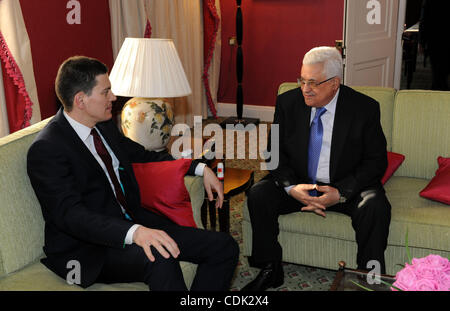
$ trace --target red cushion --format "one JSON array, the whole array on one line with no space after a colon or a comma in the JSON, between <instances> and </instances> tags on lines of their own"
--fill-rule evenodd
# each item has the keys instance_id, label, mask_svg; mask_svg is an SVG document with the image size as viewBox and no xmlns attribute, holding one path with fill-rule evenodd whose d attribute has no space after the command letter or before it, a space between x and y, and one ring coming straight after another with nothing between
<instances>
[{"instance_id":1,"label":"red cushion","mask_svg":"<svg viewBox=\"0 0 450 311\"><path fill-rule=\"evenodd\" d=\"M133 167L140 190L141 201L143 207L153 212L164 215L176 223L183 226L197 227L193 218L192 208L189 194L184 183L184 178L191 164L192 159L178 159L180 160L145 163L133 163Z\"/></svg>"},{"instance_id":2,"label":"red cushion","mask_svg":"<svg viewBox=\"0 0 450 311\"><path fill-rule=\"evenodd\" d=\"M405 159L405 156L401 154L391 152L387 152L388 164L388 166L383 177L381 181L383 185L384 185L387 181L395 172Z\"/></svg>"},{"instance_id":3,"label":"red cushion","mask_svg":"<svg viewBox=\"0 0 450 311\"><path fill-rule=\"evenodd\" d=\"M450 158L438 157L438 161L439 167L436 172L435 176L425 188L420 192L420 196L450 205Z\"/></svg>"}]
</instances>

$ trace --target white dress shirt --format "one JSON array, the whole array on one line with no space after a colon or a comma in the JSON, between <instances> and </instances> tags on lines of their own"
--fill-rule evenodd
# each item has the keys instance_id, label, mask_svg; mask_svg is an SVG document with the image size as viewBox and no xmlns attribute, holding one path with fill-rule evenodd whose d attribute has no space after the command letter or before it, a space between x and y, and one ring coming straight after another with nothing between
<instances>
[{"instance_id":1,"label":"white dress shirt","mask_svg":"<svg viewBox=\"0 0 450 311\"><path fill-rule=\"evenodd\" d=\"M322 183L330 183L330 172L329 174L330 161L331 145L335 114L337 101L339 94L339 90L338 90L332 100L324 107L326 111L321 117L323 128L323 132L322 145L318 165L317 171L316 180ZM310 125L315 117L316 110L315 106L311 110ZM288 192L295 186L290 186L284 188Z\"/></svg>"}]
</instances>

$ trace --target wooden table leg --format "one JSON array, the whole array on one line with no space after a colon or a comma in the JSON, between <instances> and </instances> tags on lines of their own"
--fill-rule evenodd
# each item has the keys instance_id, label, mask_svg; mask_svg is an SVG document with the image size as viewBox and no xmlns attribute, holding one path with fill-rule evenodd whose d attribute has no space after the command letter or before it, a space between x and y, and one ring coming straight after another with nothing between
<instances>
[{"instance_id":1,"label":"wooden table leg","mask_svg":"<svg viewBox=\"0 0 450 311\"><path fill-rule=\"evenodd\" d=\"M208 205L208 200L205 198L201 207L201 221L205 230L207 227L207 223Z\"/></svg>"},{"instance_id":2,"label":"wooden table leg","mask_svg":"<svg viewBox=\"0 0 450 311\"><path fill-rule=\"evenodd\" d=\"M208 204L209 215L210 219L210 227L212 231L216 231L216 213L215 202L214 200L210 202L210 201L207 200Z\"/></svg>"},{"instance_id":3,"label":"wooden table leg","mask_svg":"<svg viewBox=\"0 0 450 311\"><path fill-rule=\"evenodd\" d=\"M210 201L206 198L205 198L201 208L201 220L204 228L207 229L207 218L209 213L210 226L211 231L216 231L216 216L215 201L209 202Z\"/></svg>"},{"instance_id":4,"label":"wooden table leg","mask_svg":"<svg viewBox=\"0 0 450 311\"><path fill-rule=\"evenodd\" d=\"M224 232L229 233L230 229L230 202L228 198L224 198L223 204L221 209L219 209L219 227L221 232Z\"/></svg>"}]
</instances>

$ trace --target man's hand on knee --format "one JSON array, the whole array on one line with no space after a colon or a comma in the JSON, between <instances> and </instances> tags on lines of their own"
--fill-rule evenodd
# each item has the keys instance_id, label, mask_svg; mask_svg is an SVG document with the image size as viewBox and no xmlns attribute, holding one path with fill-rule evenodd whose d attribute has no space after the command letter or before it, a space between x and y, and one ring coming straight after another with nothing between
<instances>
[{"instance_id":1,"label":"man's hand on knee","mask_svg":"<svg viewBox=\"0 0 450 311\"><path fill-rule=\"evenodd\" d=\"M177 258L180 252L176 242L165 232L161 230L153 229L148 228L141 225L135 232L133 236L133 242L143 248L144 251L150 261L154 262L155 258L151 251L150 247L152 246L157 249L160 254L165 258L169 258L171 254L175 258Z\"/></svg>"}]
</instances>

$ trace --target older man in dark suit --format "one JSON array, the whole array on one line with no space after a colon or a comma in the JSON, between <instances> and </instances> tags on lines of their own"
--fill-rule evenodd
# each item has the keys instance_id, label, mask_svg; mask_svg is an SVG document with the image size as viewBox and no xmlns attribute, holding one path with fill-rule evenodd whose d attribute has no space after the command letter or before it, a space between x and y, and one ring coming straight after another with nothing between
<instances>
[{"instance_id":1,"label":"older man in dark suit","mask_svg":"<svg viewBox=\"0 0 450 311\"><path fill-rule=\"evenodd\" d=\"M227 234L179 226L165 217L141 208L138 186L131 163L174 160L167 152L151 152L121 134L111 119L112 102L116 99L112 93L106 66L97 60L85 57L74 57L65 61L60 67L55 85L57 94L64 106L39 134L28 151L28 175L41 206L45 222L44 264L61 277L66 279L72 261L78 261L81 270L80 285L85 288L96 282L106 283L125 282L145 282L151 290L187 290L179 263L180 259L198 264L197 273L190 290L228 290L237 263L238 255L237 243ZM221 206L223 198L223 187L211 169L194 161L188 173L202 175L208 195L212 200L212 188L218 193L217 207Z\"/></svg>"},{"instance_id":2,"label":"older man in dark suit","mask_svg":"<svg viewBox=\"0 0 450 311\"><path fill-rule=\"evenodd\" d=\"M387 167L386 140L380 124L380 108L376 101L341 84L342 74L342 57L335 48L320 47L311 50L305 55L299 81L300 89L295 89L278 96L275 110L274 123L279 125L279 166L248 191L248 205L253 234L251 263L262 268L257 278L247 285L243 290L264 290L271 287L277 287L283 284L282 250L277 238L279 231L277 216L299 211L312 212L326 218L326 211L337 211L351 216L358 246L357 267L365 270L369 261L378 260L382 274L385 270L384 256L390 224L390 206L380 181Z\"/></svg>"}]
</instances>

